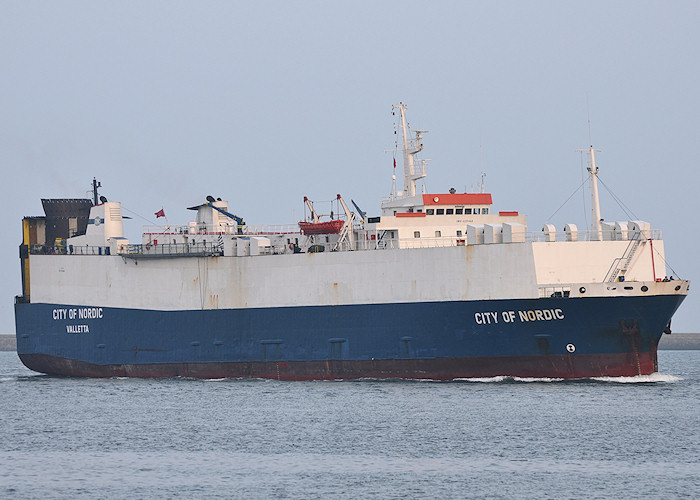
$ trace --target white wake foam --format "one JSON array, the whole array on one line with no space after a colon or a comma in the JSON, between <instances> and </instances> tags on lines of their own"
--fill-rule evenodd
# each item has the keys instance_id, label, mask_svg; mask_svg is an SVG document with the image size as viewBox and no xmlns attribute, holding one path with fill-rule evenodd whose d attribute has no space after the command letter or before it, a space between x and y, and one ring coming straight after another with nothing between
<instances>
[{"instance_id":1,"label":"white wake foam","mask_svg":"<svg viewBox=\"0 0 700 500\"><path fill-rule=\"evenodd\" d=\"M543 382L547 383L554 382L560 382L566 380L563 378L544 378L522 377L513 377L514 381L531 383L532 382L537 382L541 383Z\"/></svg>"},{"instance_id":2,"label":"white wake foam","mask_svg":"<svg viewBox=\"0 0 700 500\"><path fill-rule=\"evenodd\" d=\"M562 378L532 377L497 376L492 377L459 378L454 381L480 383L493 383L512 382L535 383L541 383L560 382L566 380Z\"/></svg>"},{"instance_id":3,"label":"white wake foam","mask_svg":"<svg viewBox=\"0 0 700 500\"><path fill-rule=\"evenodd\" d=\"M571 379L560 378L538 377L497 376L491 377L459 378L454 381L476 383L502 383L506 382L531 383L583 382L587 381L594 381L612 383L675 383L683 380L682 378L672 375L659 373L658 372L648 375L611 377L607 376L603 377L579 378Z\"/></svg>"},{"instance_id":4,"label":"white wake foam","mask_svg":"<svg viewBox=\"0 0 700 500\"><path fill-rule=\"evenodd\" d=\"M649 375L640 375L629 377L595 377L591 380L614 383L674 383L684 380L681 378L673 375L656 372Z\"/></svg>"}]
</instances>

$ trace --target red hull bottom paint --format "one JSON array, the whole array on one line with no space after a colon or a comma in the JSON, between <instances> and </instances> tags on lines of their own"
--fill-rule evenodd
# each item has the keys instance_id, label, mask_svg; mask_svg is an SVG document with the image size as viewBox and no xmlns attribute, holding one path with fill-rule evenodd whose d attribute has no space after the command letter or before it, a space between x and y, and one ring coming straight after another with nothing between
<instances>
[{"instance_id":1,"label":"red hull bottom paint","mask_svg":"<svg viewBox=\"0 0 700 500\"><path fill-rule=\"evenodd\" d=\"M38 354L21 354L20 358L27 367L35 371L64 376L89 377L123 377L156 378L184 377L214 379L219 378L259 378L294 381L305 380L331 380L369 378L376 379L413 379L446 380L503 376L512 376L532 378L559 378L568 379L607 376L626 376L647 375L657 371L657 356L655 351L642 353L562 355L425 359L351 360L338 360L295 362L226 362L102 365Z\"/></svg>"}]
</instances>

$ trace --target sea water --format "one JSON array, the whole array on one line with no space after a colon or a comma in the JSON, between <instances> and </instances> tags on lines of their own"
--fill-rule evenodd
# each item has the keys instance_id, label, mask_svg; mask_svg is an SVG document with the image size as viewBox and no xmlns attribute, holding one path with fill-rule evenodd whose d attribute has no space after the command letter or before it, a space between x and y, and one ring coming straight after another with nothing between
<instances>
[{"instance_id":1,"label":"sea water","mask_svg":"<svg viewBox=\"0 0 700 500\"><path fill-rule=\"evenodd\" d=\"M617 498L700 498L700 351L660 351L660 375L570 381L500 377L449 382L383 381L284 382L263 380L123 379L81 379L52 377L34 373L23 367L14 352L0 352L0 498Z\"/></svg>"}]
</instances>

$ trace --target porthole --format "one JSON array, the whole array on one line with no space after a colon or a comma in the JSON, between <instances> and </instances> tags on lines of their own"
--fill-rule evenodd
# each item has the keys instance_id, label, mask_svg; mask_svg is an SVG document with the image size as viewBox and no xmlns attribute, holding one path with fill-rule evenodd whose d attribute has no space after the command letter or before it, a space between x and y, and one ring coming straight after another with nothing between
<instances>
[{"instance_id":1,"label":"porthole","mask_svg":"<svg viewBox=\"0 0 700 500\"><path fill-rule=\"evenodd\" d=\"M571 353L575 352L576 347L572 344L571 343L567 344L566 348L569 353Z\"/></svg>"},{"instance_id":2,"label":"porthole","mask_svg":"<svg viewBox=\"0 0 700 500\"><path fill-rule=\"evenodd\" d=\"M679 286L678 284L675 288L676 291L679 291L681 288L680 284Z\"/></svg>"},{"instance_id":3,"label":"porthole","mask_svg":"<svg viewBox=\"0 0 700 500\"><path fill-rule=\"evenodd\" d=\"M645 285L644 284L641 288L642 293L643 292L647 292L648 291L648 287Z\"/></svg>"},{"instance_id":4,"label":"porthole","mask_svg":"<svg viewBox=\"0 0 700 500\"><path fill-rule=\"evenodd\" d=\"M584 287L580 287L579 290L580 293L582 294L586 292L586 288Z\"/></svg>"}]
</instances>

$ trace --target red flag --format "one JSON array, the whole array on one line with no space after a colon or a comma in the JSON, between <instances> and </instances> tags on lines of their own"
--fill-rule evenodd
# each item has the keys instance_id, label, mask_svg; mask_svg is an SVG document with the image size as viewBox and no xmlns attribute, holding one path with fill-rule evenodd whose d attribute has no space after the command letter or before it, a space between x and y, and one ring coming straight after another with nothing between
<instances>
[{"instance_id":1,"label":"red flag","mask_svg":"<svg viewBox=\"0 0 700 500\"><path fill-rule=\"evenodd\" d=\"M393 162L394 170L396 167L396 160L394 157Z\"/></svg>"},{"instance_id":2,"label":"red flag","mask_svg":"<svg viewBox=\"0 0 700 500\"><path fill-rule=\"evenodd\" d=\"M157 212L155 212L155 214L156 218L165 217L164 209L162 209Z\"/></svg>"}]
</instances>

